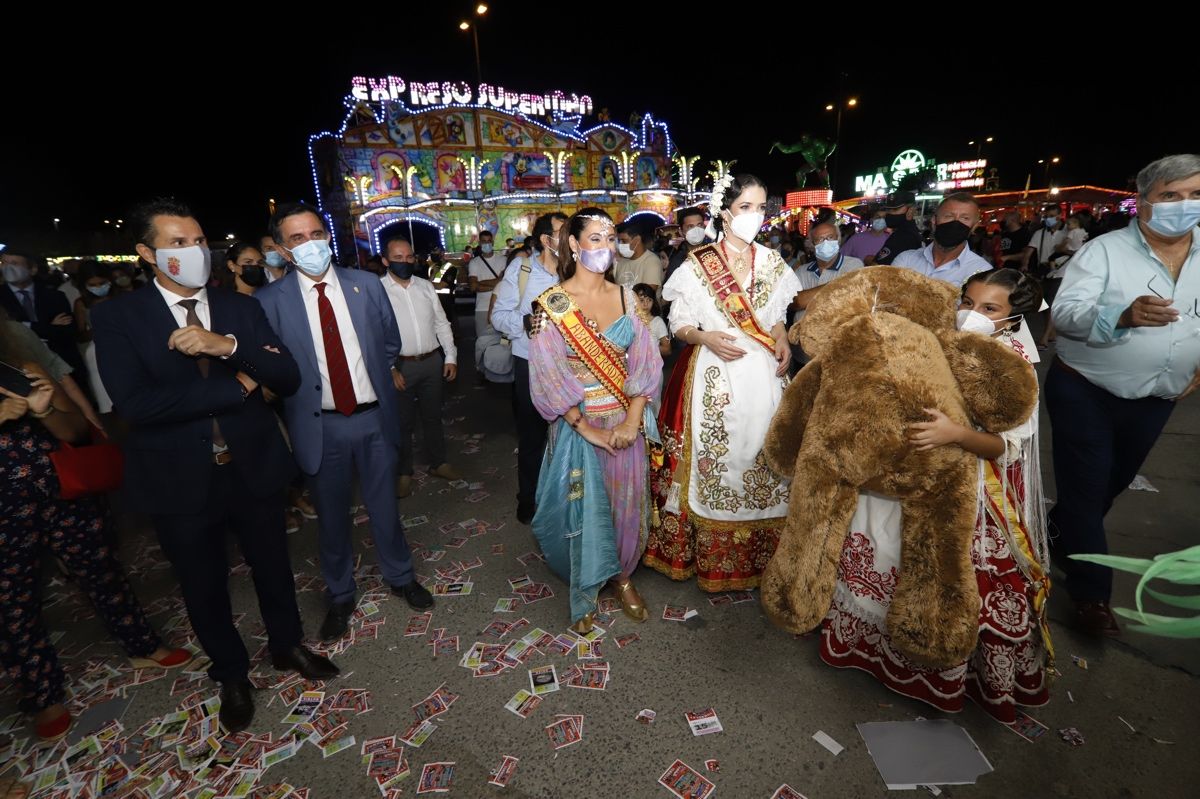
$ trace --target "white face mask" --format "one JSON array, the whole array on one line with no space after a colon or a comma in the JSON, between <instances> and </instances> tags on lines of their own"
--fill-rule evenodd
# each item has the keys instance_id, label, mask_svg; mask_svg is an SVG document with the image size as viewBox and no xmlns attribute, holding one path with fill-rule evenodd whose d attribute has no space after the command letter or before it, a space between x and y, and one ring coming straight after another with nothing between
<instances>
[{"instance_id":1,"label":"white face mask","mask_svg":"<svg viewBox=\"0 0 1200 799\"><path fill-rule=\"evenodd\" d=\"M703 243L705 236L704 227L698 226L689 229L685 234L685 238L688 244L692 246L697 246Z\"/></svg>"},{"instance_id":2,"label":"white face mask","mask_svg":"<svg viewBox=\"0 0 1200 799\"><path fill-rule=\"evenodd\" d=\"M885 230L887 226L886 220L881 218L877 218L871 221L871 228L877 232L881 232Z\"/></svg>"},{"instance_id":3,"label":"white face mask","mask_svg":"<svg viewBox=\"0 0 1200 799\"><path fill-rule=\"evenodd\" d=\"M757 212L749 212L732 217L731 226L732 233L744 242L753 242L765 220L765 215Z\"/></svg>"},{"instance_id":4,"label":"white face mask","mask_svg":"<svg viewBox=\"0 0 1200 799\"><path fill-rule=\"evenodd\" d=\"M632 246L621 241L617 246L618 252L623 258L630 259L633 257L634 253Z\"/></svg>"},{"instance_id":5,"label":"white face mask","mask_svg":"<svg viewBox=\"0 0 1200 799\"><path fill-rule=\"evenodd\" d=\"M206 246L194 245L189 247L175 248L160 248L155 251L156 265L171 281L187 288L201 288L206 285L211 275L211 252Z\"/></svg>"}]
</instances>

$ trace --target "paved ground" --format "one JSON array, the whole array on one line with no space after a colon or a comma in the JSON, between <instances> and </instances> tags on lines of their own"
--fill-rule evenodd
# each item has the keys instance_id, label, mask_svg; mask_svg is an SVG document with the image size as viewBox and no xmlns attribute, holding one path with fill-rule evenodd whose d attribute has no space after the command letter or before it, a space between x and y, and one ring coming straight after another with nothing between
<instances>
[{"instance_id":1,"label":"paved ground","mask_svg":"<svg viewBox=\"0 0 1200 799\"><path fill-rule=\"evenodd\" d=\"M423 637L403 637L410 610L396 597L382 602L379 638L359 643L336 659L346 675L326 688L367 688L373 693L373 710L348 722L358 740L401 732L413 721L411 707L443 683L460 697L422 748L407 751L414 774L401 787L412 796L423 763L454 761L453 795L529 797L667 797L655 780L677 757L703 772L705 759L720 759L720 773L708 774L723 797L768 797L785 782L812 799L883 796L886 792L854 724L943 715L890 693L865 674L836 671L818 662L815 638L797 639L769 626L756 602L713 607L693 583L675 583L643 569L636 581L657 618L666 604L694 607L700 615L682 624L655 619L637 626L618 613L606 639L635 631L641 639L620 650L607 639L602 653L611 664L611 679L604 693L568 688L548 696L527 720L505 710L504 703L528 683L527 667L551 663L561 672L576 662L574 655L535 657L525 666L493 678L476 678L457 664L461 653L434 658ZM1052 731L1031 744L972 706L952 719L967 729L996 770L974 785L943 788L949 797L1195 797L1200 768L1192 754L1200 727L1200 644L1133 636L1102 644L1082 639L1058 623L1068 610L1064 596L1054 596L1051 610L1062 676L1054 683L1051 705L1033 712ZM529 530L514 519L515 463L508 387L478 384L467 367L446 404L453 437L450 456L469 482L483 482L487 500L465 503L471 492L428 479L400 507L405 517L428 516L428 523L410 528L410 539L438 550L454 535L439 533L439 526L472 518L503 526L420 568L427 573L451 560L482 559L471 596L439 599L430 628L446 628L467 650L493 618L524 618L557 636L567 622L564 586L538 561L526 568L516 558L536 548ZM1200 486L1200 397L1180 406L1143 471L1160 493L1126 492L1108 519L1112 551L1146 556L1200 542L1195 504ZM378 797L355 748L324 760L316 748L306 745L297 756L267 771L261 782L309 786L313 797ZM96 642L83 655L118 654L94 620L82 620L69 600L46 611L52 629L64 631L63 645ZM180 697L169 697L170 679L130 689L132 702L122 719L127 730L175 709ZM557 597L519 608L516 614L492 613L497 598L511 595L507 580L525 574L552 587ZM554 754L542 729L559 713L584 715L583 741ZM153 563L152 539L136 519L125 517L122 538L127 563ZM315 523L290 538L293 564L303 581L314 575ZM282 702L261 691L253 732L285 733ZM146 604L174 591L169 571L157 570L136 576L138 590ZM715 707L725 732L693 738L683 713ZM247 639L258 620L249 578L232 577L235 606L244 613ZM316 631L324 611L319 589L299 594L307 631ZM505 790L485 784L504 754L521 758L514 779ZM1059 739L1054 730L1071 726L1079 728L1087 743L1075 749ZM846 748L836 757L810 737L821 729ZM1131 601L1132 579L1117 578L1118 605ZM1047 435L1043 436L1048 496L1054 496ZM657 720L647 727L633 718L643 707L657 711ZM0 705L0 719L14 711L11 691ZM480 433L477 454L460 453ZM1071 654L1087 658L1087 671L1072 664ZM169 610L154 617L161 626L175 614Z\"/></svg>"}]
</instances>

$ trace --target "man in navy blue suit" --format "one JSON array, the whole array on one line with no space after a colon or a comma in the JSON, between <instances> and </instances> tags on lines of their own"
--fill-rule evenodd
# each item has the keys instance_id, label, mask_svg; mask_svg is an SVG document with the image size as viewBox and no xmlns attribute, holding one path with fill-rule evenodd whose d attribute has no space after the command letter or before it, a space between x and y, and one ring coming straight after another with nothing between
<instances>
[{"instance_id":1,"label":"man in navy blue suit","mask_svg":"<svg viewBox=\"0 0 1200 799\"><path fill-rule=\"evenodd\" d=\"M383 579L416 610L432 607L434 598L415 579L411 553L398 516L395 491L400 431L397 391L403 386L394 367L402 346L392 307L378 278L374 274L333 267L328 233L323 220L312 207L298 203L279 208L271 222L271 234L286 259L297 267L291 274L258 290L255 295L279 337L296 356L301 374L300 388L284 400L285 418L300 469L311 478L311 493L318 510L320 564L331 604L320 631L323 640L336 640L346 633L356 598L349 512L355 470L368 514Z\"/></svg>"},{"instance_id":2,"label":"man in navy blue suit","mask_svg":"<svg viewBox=\"0 0 1200 799\"><path fill-rule=\"evenodd\" d=\"M235 626L227 587L226 530L232 530L251 570L274 666L317 680L335 677L339 670L329 660L305 649L285 531L284 492L295 472L295 464L260 387L284 396L296 391L301 377L294 359L274 333L256 300L229 291L205 289L212 268L203 230L187 208L175 200L158 200L144 206L137 215L138 255L156 268L152 284L93 309L92 320L99 370L117 413L131 425L125 448L125 489L134 508L151 515L163 550L175 569L193 629L212 664L208 675L221 684L220 722L231 732L247 728L255 711L248 679L249 657Z\"/></svg>"},{"instance_id":3,"label":"man in navy blue suit","mask_svg":"<svg viewBox=\"0 0 1200 799\"><path fill-rule=\"evenodd\" d=\"M63 293L54 288L37 282L34 275L35 261L33 257L10 248L0 253L3 277L3 283L0 287L0 304L11 320L23 323L37 334L51 350L70 365L79 385L87 387L84 364L76 342L76 330L71 307Z\"/></svg>"}]
</instances>

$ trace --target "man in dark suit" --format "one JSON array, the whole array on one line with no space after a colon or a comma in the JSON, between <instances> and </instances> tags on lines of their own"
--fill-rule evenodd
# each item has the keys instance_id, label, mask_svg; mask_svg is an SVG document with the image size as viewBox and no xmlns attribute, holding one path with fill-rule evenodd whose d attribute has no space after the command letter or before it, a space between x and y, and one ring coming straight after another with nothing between
<instances>
[{"instance_id":1,"label":"man in dark suit","mask_svg":"<svg viewBox=\"0 0 1200 799\"><path fill-rule=\"evenodd\" d=\"M137 217L138 255L156 267L153 284L93 308L92 322L100 373L118 414L131 425L125 448L125 488L134 507L151 515L163 549L175 569L194 631L212 663L208 675L221 684L220 720L229 732L247 728L253 716L246 649L232 621L224 532L231 529L251 570L274 667L318 680L334 677L339 671L329 660L304 648L284 523L284 491L295 472L294 462L260 386L283 396L297 391L300 375L294 359L273 332L256 300L223 290L206 290L212 267L203 230L187 208L172 199L146 204Z\"/></svg>"},{"instance_id":2,"label":"man in dark suit","mask_svg":"<svg viewBox=\"0 0 1200 799\"><path fill-rule=\"evenodd\" d=\"M284 399L285 419L301 470L310 477L311 493L318 510L320 563L331 606L320 630L322 640L336 640L346 633L356 598L349 512L354 474L357 470L382 575L393 591L418 610L432 607L433 597L415 579L411 554L398 514L395 493L400 430L397 392L403 384L394 366L402 346L392 307L378 278L371 273L333 267L325 221L310 207L299 203L279 208L272 220L272 235L280 250L297 268L287 276L258 290L255 295L277 335L296 355L301 374L300 389Z\"/></svg>"},{"instance_id":3,"label":"man in dark suit","mask_svg":"<svg viewBox=\"0 0 1200 799\"><path fill-rule=\"evenodd\" d=\"M8 313L10 320L24 323L44 341L51 350L70 365L78 383L82 386L88 385L82 358L76 343L76 330L71 308L65 295L56 289L35 280L35 260L23 252L6 249L0 254L4 283L0 288L0 306Z\"/></svg>"}]
</instances>

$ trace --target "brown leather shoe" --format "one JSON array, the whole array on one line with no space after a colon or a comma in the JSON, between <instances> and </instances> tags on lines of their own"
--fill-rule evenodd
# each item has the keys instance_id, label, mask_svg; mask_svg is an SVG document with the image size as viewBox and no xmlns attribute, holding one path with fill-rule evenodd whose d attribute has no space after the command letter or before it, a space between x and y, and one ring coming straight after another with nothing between
<instances>
[{"instance_id":1,"label":"brown leather shoe","mask_svg":"<svg viewBox=\"0 0 1200 799\"><path fill-rule=\"evenodd\" d=\"M295 495L292 507L301 514L304 518L309 520L316 519L318 515L314 504L301 492Z\"/></svg>"},{"instance_id":2,"label":"brown leather shoe","mask_svg":"<svg viewBox=\"0 0 1200 799\"><path fill-rule=\"evenodd\" d=\"M1112 637L1120 635L1120 628L1108 602L1102 601L1093 601L1089 602L1075 602L1074 624L1077 629L1090 635Z\"/></svg>"},{"instance_id":3,"label":"brown leather shoe","mask_svg":"<svg viewBox=\"0 0 1200 799\"><path fill-rule=\"evenodd\" d=\"M448 463L443 463L436 468L429 470L432 475L449 481L453 481L462 479L460 474Z\"/></svg>"}]
</instances>

